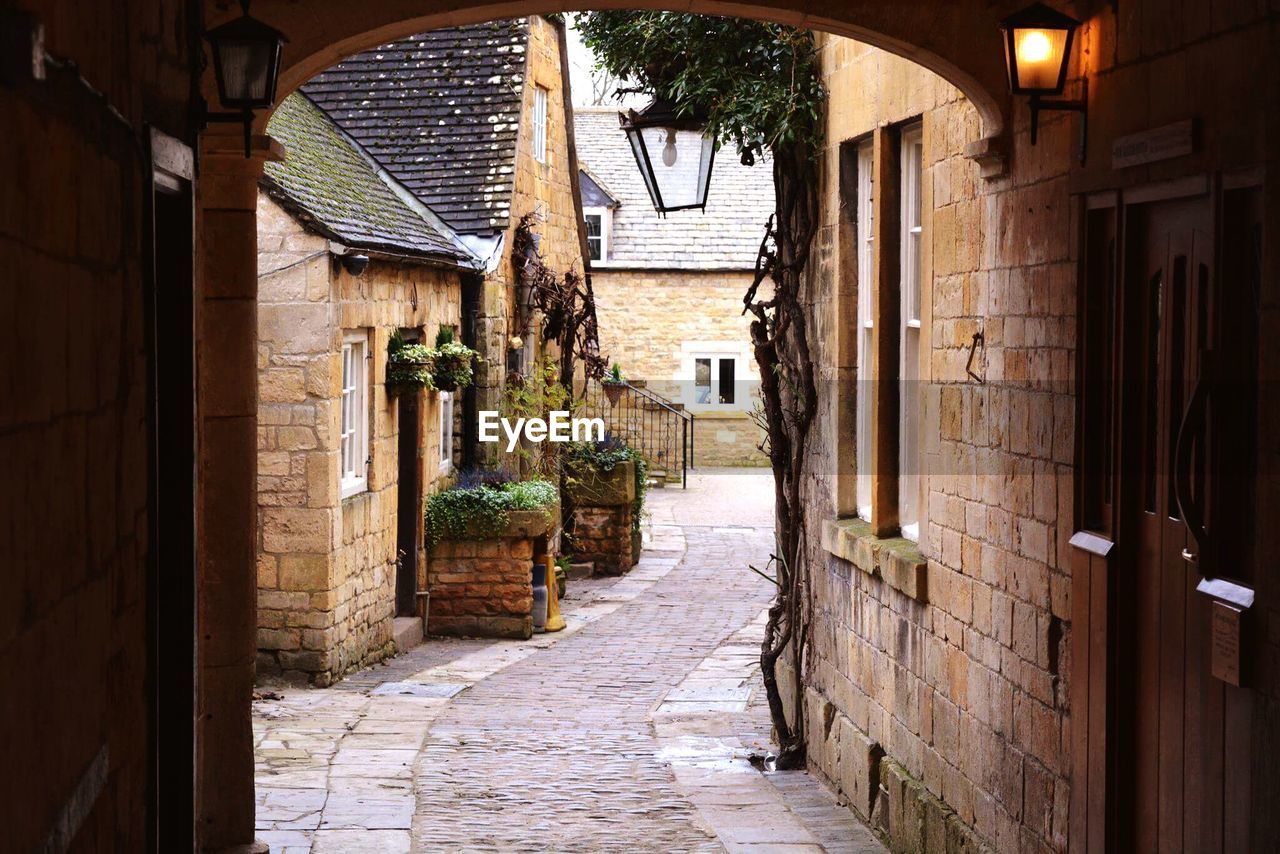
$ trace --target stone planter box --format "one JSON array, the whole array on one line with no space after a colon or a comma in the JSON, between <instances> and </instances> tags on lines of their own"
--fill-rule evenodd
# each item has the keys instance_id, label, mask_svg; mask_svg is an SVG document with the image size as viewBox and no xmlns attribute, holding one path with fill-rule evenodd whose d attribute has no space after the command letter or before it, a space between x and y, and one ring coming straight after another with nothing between
<instances>
[{"instance_id":1,"label":"stone planter box","mask_svg":"<svg viewBox=\"0 0 1280 854\"><path fill-rule=\"evenodd\" d=\"M632 462L617 464L610 472L599 472L592 470L580 470L570 466L567 472L567 491L574 506L610 507L622 505L631 506L636 498L635 485L635 467Z\"/></svg>"},{"instance_id":2,"label":"stone planter box","mask_svg":"<svg viewBox=\"0 0 1280 854\"><path fill-rule=\"evenodd\" d=\"M433 635L529 639L532 635L532 566L535 557L549 552L559 528L559 507L554 507L549 515L546 511L512 511L503 531L483 535L478 531L469 531L475 538L442 539L431 547L428 559L429 614L427 622L428 632Z\"/></svg>"},{"instance_id":3,"label":"stone planter box","mask_svg":"<svg viewBox=\"0 0 1280 854\"><path fill-rule=\"evenodd\" d=\"M574 553L576 560L593 562L596 575L621 575L638 562L640 550L637 538L633 536L633 519L636 491L634 463L628 462L617 465L609 472L583 471L570 469L567 490L574 514Z\"/></svg>"}]
</instances>

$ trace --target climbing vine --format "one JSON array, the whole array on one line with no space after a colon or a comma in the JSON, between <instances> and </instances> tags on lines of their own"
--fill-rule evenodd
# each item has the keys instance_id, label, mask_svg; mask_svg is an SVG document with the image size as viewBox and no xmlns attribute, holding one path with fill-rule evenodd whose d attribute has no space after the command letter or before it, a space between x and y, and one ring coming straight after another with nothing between
<instances>
[{"instance_id":1,"label":"climbing vine","mask_svg":"<svg viewBox=\"0 0 1280 854\"><path fill-rule=\"evenodd\" d=\"M550 358L543 358L536 363L526 376L513 377L507 384L502 400L502 416L513 421L520 419L539 418L549 420L553 411L567 412L572 416L580 406L572 398L569 388L561 384L558 364ZM562 446L551 442L517 444L514 454L520 464L520 470L533 473L540 477L559 478L558 449Z\"/></svg>"},{"instance_id":2,"label":"climbing vine","mask_svg":"<svg viewBox=\"0 0 1280 854\"><path fill-rule=\"evenodd\" d=\"M515 231L512 256L516 265L517 279L520 289L525 295L522 301L526 308L541 315L543 340L556 342L559 349L559 383L567 389L572 389L577 360L581 362L585 379L595 379L603 376L608 362L600 353L594 295L589 277L584 277L572 269L560 275L547 266L538 246L538 237L534 227L538 215L530 211L522 217Z\"/></svg>"},{"instance_id":3,"label":"climbing vine","mask_svg":"<svg viewBox=\"0 0 1280 854\"><path fill-rule=\"evenodd\" d=\"M774 476L776 518L773 566L777 595L769 610L760 660L766 694L779 746L778 767L797 767L804 763L805 743L802 685L812 608L805 551L807 543L803 495L808 438L819 406L804 301L805 273L817 228L819 179L816 156L822 142L824 93L814 40L810 32L771 23L680 13L637 11L611 11L579 14L575 22L602 69L632 83L632 89L672 101L681 114L705 118L706 132L722 145L733 145L747 166L767 156L774 178L775 210L765 228L751 284L744 297L744 313L751 315L750 336L761 379L761 420L766 428L765 450ZM792 706L798 711L788 722L777 678L777 660L789 650L794 670Z\"/></svg>"}]
</instances>

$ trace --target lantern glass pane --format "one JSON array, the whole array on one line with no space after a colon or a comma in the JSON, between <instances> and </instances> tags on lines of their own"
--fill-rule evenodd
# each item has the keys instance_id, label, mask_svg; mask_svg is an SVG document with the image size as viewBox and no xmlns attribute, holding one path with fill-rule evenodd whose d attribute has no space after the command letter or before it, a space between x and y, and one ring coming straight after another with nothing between
<instances>
[{"instance_id":1,"label":"lantern glass pane","mask_svg":"<svg viewBox=\"0 0 1280 854\"><path fill-rule=\"evenodd\" d=\"M642 130L654 174L654 178L665 209L676 209L702 205L705 201L705 190L712 145L700 132L651 126Z\"/></svg>"},{"instance_id":2,"label":"lantern glass pane","mask_svg":"<svg viewBox=\"0 0 1280 854\"><path fill-rule=\"evenodd\" d=\"M264 106L270 103L271 64L278 45L271 43L228 40L221 43L217 48L221 54L221 66L223 74L223 101L229 106Z\"/></svg>"},{"instance_id":3,"label":"lantern glass pane","mask_svg":"<svg viewBox=\"0 0 1280 854\"><path fill-rule=\"evenodd\" d=\"M1059 90L1066 45L1069 31L1065 29L1039 27L1013 28L1012 40L1016 59L1016 88L1031 91L1054 92Z\"/></svg>"},{"instance_id":4,"label":"lantern glass pane","mask_svg":"<svg viewBox=\"0 0 1280 854\"><path fill-rule=\"evenodd\" d=\"M644 140L639 129L627 129L626 134L639 170L655 208L661 208L661 200L654 184Z\"/></svg>"}]
</instances>

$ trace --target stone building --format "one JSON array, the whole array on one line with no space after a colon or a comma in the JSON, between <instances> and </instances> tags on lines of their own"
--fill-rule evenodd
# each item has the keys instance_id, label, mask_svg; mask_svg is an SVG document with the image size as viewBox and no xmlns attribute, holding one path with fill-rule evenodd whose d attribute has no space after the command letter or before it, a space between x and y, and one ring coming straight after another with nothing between
<instances>
[{"instance_id":1,"label":"stone building","mask_svg":"<svg viewBox=\"0 0 1280 854\"><path fill-rule=\"evenodd\" d=\"M508 370L525 372L543 351L534 317L518 295L512 251L516 227L529 214L547 267L556 271L583 270L583 237L577 208L575 154L562 25L539 16L428 31L351 56L309 81L302 89L384 168L451 227L482 262L485 283L475 302L464 311L462 340L482 353L474 394L466 396L467 411L500 408ZM466 457L495 462L494 446L476 443L474 417L463 421ZM513 338L520 338L521 348L508 351Z\"/></svg>"},{"instance_id":2,"label":"stone building","mask_svg":"<svg viewBox=\"0 0 1280 854\"><path fill-rule=\"evenodd\" d=\"M1078 160L1079 115L1043 112L1037 145L1030 145L1028 98L1009 94L997 22L1023 2L802 3L695 4L695 8L771 19L856 39L915 62L948 81L884 91L894 59L827 47L832 131L824 161L826 224L813 290L823 369L846 390L827 396L810 492L816 620L807 684L813 760L907 850L961 850L975 838L999 851L1276 850L1280 845L1280 780L1273 768L1280 739L1280 592L1276 567L1280 398L1263 392L1277 370L1280 74L1275 4L1150 1L1059 4L1084 21L1072 52L1070 98L1088 81L1087 161ZM15 324L0 346L1 553L10 584L0 606L7 767L0 789L9 846L17 850L255 850L251 703L257 649L258 183L264 162L284 154L265 134L270 110L256 114L247 158L239 126L199 121L219 100L201 33L240 14L225 1L138 0L128 7L59 0L11 0L1 5L0 296ZM871 130L874 237L896 235L899 136L922 122L921 285L921 358L920 487L902 489L892 466L872 475L868 529L857 529L856 450L845 441L858 414L848 340L857 264L837 195L854 193L857 134ZM1133 359L1170 350L1175 322L1156 338L1151 306L1186 297L1190 271L1234 298L1214 308L1213 342L1230 353L1232 385L1208 371L1219 429L1245 427L1224 448L1254 454L1210 469L1236 481L1214 491L1219 548L1205 553L1170 521L1169 418L1177 399L1156 400L1157 430L1134 424L1149 398L1108 407L1111 391L1186 388L1177 382L1113 382L1140 375ZM280 97L348 55L432 29L477 24L512 7L436 0L255 0L252 13L284 33ZM900 493L913 494L924 573L895 546ZM873 457L894 460L892 380L871 412ZM901 350L893 311L873 316L872 348L887 369ZM897 279L894 254L882 248L869 277L883 288ZM1129 311L1116 331L1103 307Z\"/></svg>"},{"instance_id":3,"label":"stone building","mask_svg":"<svg viewBox=\"0 0 1280 854\"><path fill-rule=\"evenodd\" d=\"M723 150L716 159L706 209L671 212L662 217L655 212L614 107L577 107L575 117L583 199L603 352L622 367L626 376L694 414L694 464L700 466L764 466L768 460L759 449L763 432L750 414L758 398L758 370L750 348L749 319L742 314L742 299L751 282L757 250L773 205L772 171L769 162L743 167L733 151Z\"/></svg>"},{"instance_id":4,"label":"stone building","mask_svg":"<svg viewBox=\"0 0 1280 854\"><path fill-rule=\"evenodd\" d=\"M828 91L819 250L810 276L823 395L807 513L815 622L803 690L811 764L844 792L852 807L904 851L1242 850L1269 819L1243 816L1245 792L1274 774L1253 764L1248 744L1274 744L1275 671L1241 680L1243 625L1272 626L1253 654L1274 655L1274 611L1259 611L1255 593L1269 586L1256 559L1276 537L1258 526L1275 501L1274 450L1256 410L1260 350L1255 320L1275 317L1274 261L1264 261L1262 163L1269 159L1261 117L1236 109L1229 56L1252 54L1276 29L1172 14L1155 3L1094 15L1078 36L1088 48L1071 68L1066 98L1090 78L1089 126L1082 166L1080 115L1045 111L1034 146L1024 104L1013 112L1004 171L974 147L984 117L957 86L906 59L849 39L821 37L822 68ZM1211 387L1206 416L1182 416ZM1193 530L1207 512L1216 535Z\"/></svg>"},{"instance_id":5,"label":"stone building","mask_svg":"<svg viewBox=\"0 0 1280 854\"><path fill-rule=\"evenodd\" d=\"M418 593L428 589L421 522L423 497L458 464L492 459L491 448L473 442L477 409L498 409L507 370L525 370L541 348L533 321L517 295L511 256L514 228L531 211L547 262L556 269L582 268L574 208L569 120L563 97L556 26L538 17L427 32L350 58L310 81L278 109L267 131L288 149L284 164L268 164L260 212L259 338L268 365L261 371L259 403L259 673L326 683L422 637L425 609ZM391 395L382 386L389 335L395 332L431 344L442 326L482 353L475 388L457 394ZM362 358L369 364L358 384L335 386L313 380L307 359L323 361L327 381ZM332 251L370 256L369 270L355 277L333 258L314 256L328 244ZM331 295L318 300L297 288L326 269L332 274ZM318 431L299 421L299 412L315 411L344 422ZM299 493L297 479L318 467L327 477ZM339 449L339 441L365 448L355 468ZM367 413L350 420L341 401L352 396ZM523 337L524 348L509 353L510 336ZM296 215L282 219L275 199Z\"/></svg>"},{"instance_id":6,"label":"stone building","mask_svg":"<svg viewBox=\"0 0 1280 854\"><path fill-rule=\"evenodd\" d=\"M285 160L267 165L258 204L258 425L258 676L308 680L321 685L394 652L393 634L403 643L421 639L424 615L416 592L426 590L421 511L424 495L453 470L454 396L441 392L393 392L384 383L391 335L432 344L439 329L458 330L463 290L477 290L479 262L454 231L394 179L302 93L294 93L277 109L268 130L286 149ZM393 618L405 619L393 633Z\"/></svg>"}]
</instances>

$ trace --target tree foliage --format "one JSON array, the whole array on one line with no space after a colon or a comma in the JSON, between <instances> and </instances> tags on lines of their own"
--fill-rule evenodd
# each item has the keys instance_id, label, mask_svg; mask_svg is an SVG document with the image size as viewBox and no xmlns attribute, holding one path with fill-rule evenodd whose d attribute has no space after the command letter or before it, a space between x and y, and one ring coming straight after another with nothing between
<instances>
[{"instance_id":1,"label":"tree foliage","mask_svg":"<svg viewBox=\"0 0 1280 854\"><path fill-rule=\"evenodd\" d=\"M722 145L733 144L748 165L767 152L774 177L775 209L762 238L753 281L744 297L744 313L749 313L752 347L760 374L761 414L775 487L775 550L771 561L778 592L769 610L759 661L779 748L778 767L798 767L805 761L805 740L802 689L812 609L804 509L808 440L818 407L814 366L809 344L807 307L803 296L806 270L818 224L818 174L815 159L822 143L824 93L813 34L776 24L688 14L643 11L586 13L576 23L605 70L635 82L636 89L672 102L680 114L705 118L708 132ZM794 672L791 706L798 712L788 720L778 681L777 662L784 652L789 653ZM760 289L766 279L773 283L772 294Z\"/></svg>"},{"instance_id":2,"label":"tree foliage","mask_svg":"<svg viewBox=\"0 0 1280 854\"><path fill-rule=\"evenodd\" d=\"M766 151L797 144L815 149L820 139L820 121L824 95L812 33L779 24L741 19L655 11L606 11L580 14L575 21L585 44L596 53L599 67L617 78L630 81L635 90L672 101L683 115L705 116L708 132L722 144L732 144L748 160Z\"/></svg>"}]
</instances>

